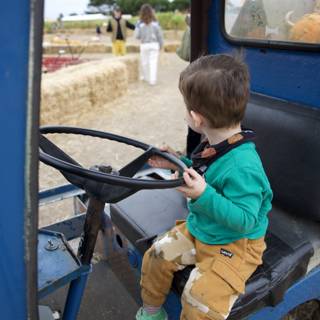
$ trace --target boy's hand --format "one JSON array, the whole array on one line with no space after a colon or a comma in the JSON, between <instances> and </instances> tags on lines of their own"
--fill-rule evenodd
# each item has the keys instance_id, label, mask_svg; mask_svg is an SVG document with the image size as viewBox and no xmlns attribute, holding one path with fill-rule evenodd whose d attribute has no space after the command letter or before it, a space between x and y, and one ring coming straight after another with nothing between
<instances>
[{"instance_id":1,"label":"boy's hand","mask_svg":"<svg viewBox=\"0 0 320 320\"><path fill-rule=\"evenodd\" d=\"M153 167L167 169L176 170L178 169L176 165L175 165L169 161L159 156L155 155L156 156L152 156L148 161L148 164ZM168 146L164 146L160 148L158 148L162 151L170 153L178 157L179 157L177 153L171 148Z\"/></svg>"},{"instance_id":2,"label":"boy's hand","mask_svg":"<svg viewBox=\"0 0 320 320\"><path fill-rule=\"evenodd\" d=\"M178 191L182 192L185 196L195 200L196 199L203 193L206 187L206 182L204 178L193 169L189 168L184 171L183 175L186 185L177 188Z\"/></svg>"}]
</instances>

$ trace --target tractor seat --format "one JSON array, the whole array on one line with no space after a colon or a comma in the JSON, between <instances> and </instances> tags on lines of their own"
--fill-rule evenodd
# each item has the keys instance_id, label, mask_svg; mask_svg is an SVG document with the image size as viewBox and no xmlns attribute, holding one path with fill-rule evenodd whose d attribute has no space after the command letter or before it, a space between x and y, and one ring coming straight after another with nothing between
<instances>
[{"instance_id":1,"label":"tractor seat","mask_svg":"<svg viewBox=\"0 0 320 320\"><path fill-rule=\"evenodd\" d=\"M267 246L263 259L264 263L256 270L247 283L245 294L240 296L233 308L231 314L228 319L239 319L265 306L273 306L281 301L286 290L309 271L308 266L313 267L320 265L320 226L302 218L293 217L282 210L274 207L270 215L270 227L266 238ZM151 246L154 236L164 233L174 225L176 220L185 219L187 214L186 201L176 190L144 190L116 204L111 204L111 217L113 222L121 232L142 254ZM180 295L193 267L188 267L182 271L176 273L173 284L173 290ZM318 255L314 255L316 250ZM317 260L311 259L312 256Z\"/></svg>"},{"instance_id":2,"label":"tractor seat","mask_svg":"<svg viewBox=\"0 0 320 320\"><path fill-rule=\"evenodd\" d=\"M267 247L263 257L263 265L258 268L248 281L245 294L241 295L235 304L228 319L239 319L265 306L274 306L281 301L286 290L312 269L320 265L320 208L319 204L320 192L320 109L314 109L259 95L253 94L248 105L244 122L244 126L256 131L257 137L255 142L274 193L273 208L269 215L270 223L266 237ZM154 237L168 230L175 224L175 220L185 219L187 212L185 200L176 190L155 190L153 191L142 191L118 203L111 206L111 216L114 223L128 240L142 253L150 246ZM192 267L177 273L174 280L173 288L177 293L181 294Z\"/></svg>"}]
</instances>

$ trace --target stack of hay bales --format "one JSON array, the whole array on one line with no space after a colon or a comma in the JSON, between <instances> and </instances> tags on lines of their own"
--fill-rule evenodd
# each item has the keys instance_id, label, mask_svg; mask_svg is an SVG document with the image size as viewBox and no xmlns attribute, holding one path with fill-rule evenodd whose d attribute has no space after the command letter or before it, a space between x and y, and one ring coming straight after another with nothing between
<instances>
[{"instance_id":1,"label":"stack of hay bales","mask_svg":"<svg viewBox=\"0 0 320 320\"><path fill-rule=\"evenodd\" d=\"M69 67L50 74L44 74L42 81L41 106L41 124L76 124L79 119L83 118L88 110L96 109L98 114L100 108L109 102L126 93L129 83L138 80L138 76L139 70L137 57L124 57L119 59L106 59L98 61L94 61L75 66Z\"/></svg>"},{"instance_id":2,"label":"stack of hay bales","mask_svg":"<svg viewBox=\"0 0 320 320\"><path fill-rule=\"evenodd\" d=\"M88 54L93 53L112 53L112 45L110 44L89 42L80 44L64 44L45 42L43 45L43 54L59 54L62 49L65 53L74 54L79 54L84 53ZM181 41L169 41L164 44L164 52L175 52L180 45ZM140 47L139 43L127 43L126 48L128 53L140 53Z\"/></svg>"}]
</instances>

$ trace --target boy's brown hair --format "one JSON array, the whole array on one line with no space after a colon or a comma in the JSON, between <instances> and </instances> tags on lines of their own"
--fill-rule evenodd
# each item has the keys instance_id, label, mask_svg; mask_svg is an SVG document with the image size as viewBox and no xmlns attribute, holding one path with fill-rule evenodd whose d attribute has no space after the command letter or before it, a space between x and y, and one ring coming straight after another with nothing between
<instances>
[{"instance_id":1,"label":"boy's brown hair","mask_svg":"<svg viewBox=\"0 0 320 320\"><path fill-rule=\"evenodd\" d=\"M188 112L192 110L204 116L213 128L230 128L240 123L243 119L250 91L249 84L249 72L247 66L240 57L234 57L230 55L222 54L217 55L212 55L204 56L191 63L180 75L179 88L184 98Z\"/></svg>"}]
</instances>

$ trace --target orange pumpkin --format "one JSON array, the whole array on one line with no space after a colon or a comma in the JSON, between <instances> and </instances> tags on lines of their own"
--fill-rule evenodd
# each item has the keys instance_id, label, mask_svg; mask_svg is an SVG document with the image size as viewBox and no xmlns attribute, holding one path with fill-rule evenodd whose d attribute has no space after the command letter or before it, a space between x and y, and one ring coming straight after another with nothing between
<instances>
[{"instance_id":1,"label":"orange pumpkin","mask_svg":"<svg viewBox=\"0 0 320 320\"><path fill-rule=\"evenodd\" d=\"M289 39L292 41L300 42L313 43L320 43L320 13L311 13L313 14L308 14L303 16L298 22L293 25L290 31Z\"/></svg>"}]
</instances>

